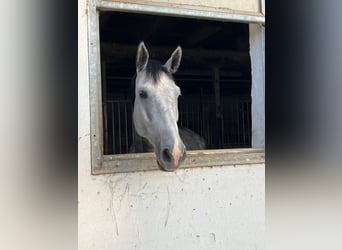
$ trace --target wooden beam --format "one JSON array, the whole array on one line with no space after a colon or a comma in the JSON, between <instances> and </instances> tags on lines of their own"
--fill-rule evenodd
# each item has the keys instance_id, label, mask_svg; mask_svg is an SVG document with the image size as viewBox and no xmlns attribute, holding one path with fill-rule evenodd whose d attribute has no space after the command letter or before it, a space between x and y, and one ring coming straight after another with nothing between
<instances>
[{"instance_id":1,"label":"wooden beam","mask_svg":"<svg viewBox=\"0 0 342 250\"><path fill-rule=\"evenodd\" d=\"M249 53L247 50L246 52L227 50L219 50L197 49L193 49L183 48L182 60L185 61L196 64L211 65L245 65L250 63ZM117 61L131 59L134 61L137 49L137 45L129 45L113 43L102 43L100 47L101 49L101 59L108 61ZM177 46L171 47L149 46L147 45L150 54L150 58L154 58L158 59L162 61L166 61Z\"/></svg>"},{"instance_id":2,"label":"wooden beam","mask_svg":"<svg viewBox=\"0 0 342 250\"><path fill-rule=\"evenodd\" d=\"M245 149L234 149L212 150L187 151L187 156L184 162L179 168L187 168L221 166L241 167L246 165L265 164L265 153L263 149L251 149L247 148ZM99 174L108 174L122 172L145 171L157 170L160 171L156 162L154 153L143 153L139 154L133 154L111 155L104 155L103 160L103 168L94 168L92 174L96 175Z\"/></svg>"}]
</instances>

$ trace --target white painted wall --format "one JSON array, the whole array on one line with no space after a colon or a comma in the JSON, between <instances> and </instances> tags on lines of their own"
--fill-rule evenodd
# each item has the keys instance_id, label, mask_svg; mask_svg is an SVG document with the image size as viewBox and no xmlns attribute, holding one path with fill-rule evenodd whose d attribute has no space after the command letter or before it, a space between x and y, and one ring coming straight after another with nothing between
<instances>
[{"instance_id":1,"label":"white painted wall","mask_svg":"<svg viewBox=\"0 0 342 250\"><path fill-rule=\"evenodd\" d=\"M85 168L86 171L80 171L79 182L79 249L139 249L154 250L164 249L175 250L242 249L263 249L264 221L264 168L262 164L252 166L203 168L180 170L175 173L165 173L157 171L91 177L89 173L90 169Z\"/></svg>"},{"instance_id":2,"label":"white painted wall","mask_svg":"<svg viewBox=\"0 0 342 250\"><path fill-rule=\"evenodd\" d=\"M96 176L91 176L90 151L90 125L87 39L87 21L86 0L79 0L79 136L79 167L78 174L79 185L78 210L79 238L78 236L79 249L113 249L128 250L132 249L149 250L173 250L244 249L264 249L264 164L235 167L231 166L207 168L181 169L174 173L166 173L158 171Z\"/></svg>"}]
</instances>

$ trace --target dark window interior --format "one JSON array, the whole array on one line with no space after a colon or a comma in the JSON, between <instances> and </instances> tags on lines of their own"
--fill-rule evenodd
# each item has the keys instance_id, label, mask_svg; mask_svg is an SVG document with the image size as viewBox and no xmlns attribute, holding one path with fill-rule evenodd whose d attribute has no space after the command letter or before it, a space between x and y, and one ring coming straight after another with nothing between
<instances>
[{"instance_id":1,"label":"dark window interior","mask_svg":"<svg viewBox=\"0 0 342 250\"><path fill-rule=\"evenodd\" d=\"M153 15L115 12L100 12L100 44L101 58L104 141L104 154L121 154L128 153L132 140L132 130L131 79L135 72L135 57L137 47L140 41L144 41L150 53L150 57L165 62L179 44L183 50L183 57L179 70L175 75L176 84L181 88L182 95L179 100L179 126L190 129L201 135L206 141L208 149L216 149L244 147L251 147L251 70L249 52L249 37L248 24L235 23Z\"/></svg>"}]
</instances>

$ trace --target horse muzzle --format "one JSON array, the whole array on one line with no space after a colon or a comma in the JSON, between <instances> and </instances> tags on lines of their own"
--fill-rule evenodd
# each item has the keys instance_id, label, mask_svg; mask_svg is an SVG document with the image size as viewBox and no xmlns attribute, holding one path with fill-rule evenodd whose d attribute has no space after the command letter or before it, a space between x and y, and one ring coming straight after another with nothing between
<instances>
[{"instance_id":1,"label":"horse muzzle","mask_svg":"<svg viewBox=\"0 0 342 250\"><path fill-rule=\"evenodd\" d=\"M161 150L160 157L157 157L157 162L160 169L160 170L169 172L171 171L175 171L181 164L185 160L186 156L186 148L182 142L180 145L174 146L171 150L171 148L166 147Z\"/></svg>"}]
</instances>

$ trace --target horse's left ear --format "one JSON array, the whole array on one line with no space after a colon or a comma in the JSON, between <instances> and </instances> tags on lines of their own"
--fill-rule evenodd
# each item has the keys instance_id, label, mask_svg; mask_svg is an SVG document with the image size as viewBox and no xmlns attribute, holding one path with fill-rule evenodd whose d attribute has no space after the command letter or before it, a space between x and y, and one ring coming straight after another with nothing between
<instances>
[{"instance_id":1,"label":"horse's left ear","mask_svg":"<svg viewBox=\"0 0 342 250\"><path fill-rule=\"evenodd\" d=\"M178 46L172 54L171 56L164 65L164 67L166 67L169 72L173 74L174 73L178 70L181 60L182 54L182 50L180 46Z\"/></svg>"}]
</instances>

